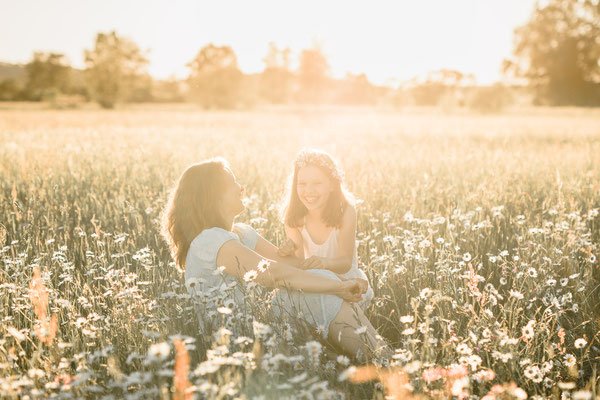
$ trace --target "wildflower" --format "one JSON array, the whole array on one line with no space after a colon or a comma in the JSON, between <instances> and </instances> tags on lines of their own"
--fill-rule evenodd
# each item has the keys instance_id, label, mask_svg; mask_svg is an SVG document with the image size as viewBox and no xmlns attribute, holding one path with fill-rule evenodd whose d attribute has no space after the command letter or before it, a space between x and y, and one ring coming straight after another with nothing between
<instances>
[{"instance_id":1,"label":"wildflower","mask_svg":"<svg viewBox=\"0 0 600 400\"><path fill-rule=\"evenodd\" d=\"M232 314L232 309L228 307L218 307L217 310L220 313L226 315Z\"/></svg>"},{"instance_id":2,"label":"wildflower","mask_svg":"<svg viewBox=\"0 0 600 400\"><path fill-rule=\"evenodd\" d=\"M571 354L567 353L569 354L565 354L564 359L564 364L568 367L574 366L576 364L577 360L575 356Z\"/></svg>"},{"instance_id":3,"label":"wildflower","mask_svg":"<svg viewBox=\"0 0 600 400\"><path fill-rule=\"evenodd\" d=\"M581 338L578 339L574 341L576 342L574 344L577 349L579 349L583 348L587 345L587 341L585 339Z\"/></svg>"},{"instance_id":4,"label":"wildflower","mask_svg":"<svg viewBox=\"0 0 600 400\"><path fill-rule=\"evenodd\" d=\"M257 267L258 271L263 272L265 272L269 266L270 265L270 261L265 259L261 259L258 264Z\"/></svg>"},{"instance_id":5,"label":"wildflower","mask_svg":"<svg viewBox=\"0 0 600 400\"><path fill-rule=\"evenodd\" d=\"M340 365L344 366L348 366L350 362L350 360L347 356L343 355L339 355L336 359L336 360Z\"/></svg>"},{"instance_id":6,"label":"wildflower","mask_svg":"<svg viewBox=\"0 0 600 400\"><path fill-rule=\"evenodd\" d=\"M307 378L307 373L305 372L301 374L290 378L287 381L293 384L299 383L303 381Z\"/></svg>"},{"instance_id":7,"label":"wildflower","mask_svg":"<svg viewBox=\"0 0 600 400\"><path fill-rule=\"evenodd\" d=\"M26 338L26 336L20 331L13 327L9 326L7 329L8 333L12 336L19 342L24 341Z\"/></svg>"},{"instance_id":8,"label":"wildflower","mask_svg":"<svg viewBox=\"0 0 600 400\"><path fill-rule=\"evenodd\" d=\"M56 335L58 327L58 318L56 314L54 314L49 318L47 314L48 302L48 291L42 279L40 268L36 266L33 270L33 276L30 284L29 297L33 307L33 309L37 319L35 326L35 333L42 343L49 345L52 343Z\"/></svg>"},{"instance_id":9,"label":"wildflower","mask_svg":"<svg viewBox=\"0 0 600 400\"><path fill-rule=\"evenodd\" d=\"M551 278L549 278L546 282L547 286L554 287L556 284L557 283L555 279Z\"/></svg>"},{"instance_id":10,"label":"wildflower","mask_svg":"<svg viewBox=\"0 0 600 400\"><path fill-rule=\"evenodd\" d=\"M474 380L478 382L483 382L490 381L494 379L495 379L496 375L494 371L490 369L484 369L479 371L474 374L473 375Z\"/></svg>"},{"instance_id":11,"label":"wildflower","mask_svg":"<svg viewBox=\"0 0 600 400\"><path fill-rule=\"evenodd\" d=\"M355 333L358 335L366 333L367 329L367 327L365 326L361 326L355 329Z\"/></svg>"},{"instance_id":12,"label":"wildflower","mask_svg":"<svg viewBox=\"0 0 600 400\"><path fill-rule=\"evenodd\" d=\"M310 341L305 344L305 346L307 351L310 359L313 363L314 364L318 363L319 358L322 352L322 344L316 341Z\"/></svg>"},{"instance_id":13,"label":"wildflower","mask_svg":"<svg viewBox=\"0 0 600 400\"><path fill-rule=\"evenodd\" d=\"M407 362L413 359L413 354L408 350L400 349L396 349L395 354L391 357L395 360L399 360L403 362Z\"/></svg>"},{"instance_id":14,"label":"wildflower","mask_svg":"<svg viewBox=\"0 0 600 400\"><path fill-rule=\"evenodd\" d=\"M567 278L562 278L560 281L561 286L563 286L563 287L567 285L569 281L569 279Z\"/></svg>"},{"instance_id":15,"label":"wildflower","mask_svg":"<svg viewBox=\"0 0 600 400\"><path fill-rule=\"evenodd\" d=\"M415 333L415 329L411 328L408 328L402 331L402 335L408 336L413 334Z\"/></svg>"},{"instance_id":16,"label":"wildflower","mask_svg":"<svg viewBox=\"0 0 600 400\"><path fill-rule=\"evenodd\" d=\"M468 387L469 383L469 378L465 376L457 379L452 382L451 391L452 395L461 398L465 397L465 393L462 392Z\"/></svg>"},{"instance_id":17,"label":"wildflower","mask_svg":"<svg viewBox=\"0 0 600 400\"><path fill-rule=\"evenodd\" d=\"M526 326L522 327L522 334L525 340L529 340L533 339L535 332L533 327L535 323L535 321L534 320L530 320L527 324Z\"/></svg>"},{"instance_id":18,"label":"wildflower","mask_svg":"<svg viewBox=\"0 0 600 400\"><path fill-rule=\"evenodd\" d=\"M573 392L572 396L573 400L590 400L593 398L593 394L591 391L583 390L579 390L581 391L577 391Z\"/></svg>"},{"instance_id":19,"label":"wildflower","mask_svg":"<svg viewBox=\"0 0 600 400\"><path fill-rule=\"evenodd\" d=\"M419 371L419 370L421 366L421 362L417 360L416 360L409 363L404 366L404 371L409 374L413 374Z\"/></svg>"},{"instance_id":20,"label":"wildflower","mask_svg":"<svg viewBox=\"0 0 600 400\"><path fill-rule=\"evenodd\" d=\"M527 271L528 275L533 278L536 278L538 275L538 273L536 269L532 267L530 267Z\"/></svg>"},{"instance_id":21,"label":"wildflower","mask_svg":"<svg viewBox=\"0 0 600 400\"><path fill-rule=\"evenodd\" d=\"M530 365L526 367L524 371L524 375L529 379L535 383L541 383L543 379L543 375L541 370L536 366Z\"/></svg>"},{"instance_id":22,"label":"wildflower","mask_svg":"<svg viewBox=\"0 0 600 400\"><path fill-rule=\"evenodd\" d=\"M513 359L513 354L509 352L510 353L502 353L497 351L493 351L492 354L492 356L494 359L498 359L502 361L503 363L507 363L509 360Z\"/></svg>"},{"instance_id":23,"label":"wildflower","mask_svg":"<svg viewBox=\"0 0 600 400\"><path fill-rule=\"evenodd\" d=\"M468 355L472 354L472 349L465 343L461 343L457 345L456 348L457 353L465 355Z\"/></svg>"},{"instance_id":24,"label":"wildflower","mask_svg":"<svg viewBox=\"0 0 600 400\"><path fill-rule=\"evenodd\" d=\"M576 386L577 385L573 382L558 382L558 387L562 390L570 390L575 388Z\"/></svg>"},{"instance_id":25,"label":"wildflower","mask_svg":"<svg viewBox=\"0 0 600 400\"><path fill-rule=\"evenodd\" d=\"M249 282L253 281L257 278L258 274L259 273L255 270L250 270L244 274L243 278L245 282Z\"/></svg>"},{"instance_id":26,"label":"wildflower","mask_svg":"<svg viewBox=\"0 0 600 400\"><path fill-rule=\"evenodd\" d=\"M173 387L174 385L174 393L173 400L187 400L193 398L193 394L189 389L191 386L190 382L188 378L190 365L190 358L183 340L179 339L175 339L174 344L176 352L174 370Z\"/></svg>"},{"instance_id":27,"label":"wildflower","mask_svg":"<svg viewBox=\"0 0 600 400\"><path fill-rule=\"evenodd\" d=\"M470 367L472 371L476 371L479 366L481 365L482 361L481 357L480 357L477 355L471 355L467 357L465 361Z\"/></svg>"},{"instance_id":28,"label":"wildflower","mask_svg":"<svg viewBox=\"0 0 600 400\"><path fill-rule=\"evenodd\" d=\"M445 376L446 371L442 368L429 368L425 370L424 370L422 374L422 377L425 382L430 383L434 382L441 379Z\"/></svg>"},{"instance_id":29,"label":"wildflower","mask_svg":"<svg viewBox=\"0 0 600 400\"><path fill-rule=\"evenodd\" d=\"M464 262L468 262L471 261L472 257L470 253L466 252L468 253L464 253L462 258Z\"/></svg>"},{"instance_id":30,"label":"wildflower","mask_svg":"<svg viewBox=\"0 0 600 400\"><path fill-rule=\"evenodd\" d=\"M170 347L168 343L162 342L163 343L152 344L148 351L148 360L152 362L153 361L158 361L166 359L170 353Z\"/></svg>"},{"instance_id":31,"label":"wildflower","mask_svg":"<svg viewBox=\"0 0 600 400\"><path fill-rule=\"evenodd\" d=\"M343 371L342 371L338 377L338 381L340 382L345 381L350 378L353 377L356 371L357 370L355 366L350 366L350 367Z\"/></svg>"},{"instance_id":32,"label":"wildflower","mask_svg":"<svg viewBox=\"0 0 600 400\"><path fill-rule=\"evenodd\" d=\"M407 316L401 316L400 318L400 322L403 323L407 323L405 324L412 323L414 321L414 317L410 315L405 315Z\"/></svg>"},{"instance_id":33,"label":"wildflower","mask_svg":"<svg viewBox=\"0 0 600 400\"><path fill-rule=\"evenodd\" d=\"M252 325L253 323L253 327L254 335L258 337L265 337L269 334L271 333L271 327L268 325L261 323L257 321L253 320Z\"/></svg>"},{"instance_id":34,"label":"wildflower","mask_svg":"<svg viewBox=\"0 0 600 400\"><path fill-rule=\"evenodd\" d=\"M431 247L431 242L429 240L425 239L420 242L419 243L419 247L422 248L427 248Z\"/></svg>"},{"instance_id":35,"label":"wildflower","mask_svg":"<svg viewBox=\"0 0 600 400\"><path fill-rule=\"evenodd\" d=\"M524 295L520 292L516 290L510 290L510 295L518 300L523 299L524 297Z\"/></svg>"}]
</instances>

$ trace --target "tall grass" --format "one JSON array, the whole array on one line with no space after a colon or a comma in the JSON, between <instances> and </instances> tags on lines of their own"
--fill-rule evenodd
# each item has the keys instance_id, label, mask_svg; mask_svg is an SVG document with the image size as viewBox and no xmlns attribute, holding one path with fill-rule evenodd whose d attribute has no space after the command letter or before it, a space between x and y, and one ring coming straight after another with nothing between
<instances>
[{"instance_id":1,"label":"tall grass","mask_svg":"<svg viewBox=\"0 0 600 400\"><path fill-rule=\"evenodd\" d=\"M348 187L359 197L358 255L377 295L367 314L395 350L392 366L402 379L382 379L403 386L385 393L414 393L425 397L520 396L560 397L562 392L579 399L599 395L599 339L600 113L589 109L530 109L499 115L444 114L431 110L412 110L401 113L370 109L277 109L248 112L198 112L193 110L152 108L110 112L92 111L0 110L0 246L0 319L0 397L113 398L294 398L370 398L384 395L377 385L365 383L344 357L329 360L316 338L293 332L297 326L270 318L264 291L247 286L252 310L239 310L228 302L229 289L211 296L190 297L158 231L158 219L170 186L188 164L217 154L227 158L249 194L249 209L240 217L276 244L284 239L277 211L292 158L302 146L319 146L335 154L345 169ZM36 310L34 287L46 293L48 310L41 317ZM198 321L193 302L205 302L208 311ZM52 314L58 321L55 333L42 330ZM372 377L395 377L393 372L376 372Z\"/></svg>"}]
</instances>

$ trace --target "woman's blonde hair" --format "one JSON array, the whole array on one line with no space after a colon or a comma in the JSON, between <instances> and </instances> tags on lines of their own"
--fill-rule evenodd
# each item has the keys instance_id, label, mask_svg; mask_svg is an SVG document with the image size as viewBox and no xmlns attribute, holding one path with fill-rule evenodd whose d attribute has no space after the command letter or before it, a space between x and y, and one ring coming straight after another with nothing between
<instances>
[{"instance_id":1,"label":"woman's blonde hair","mask_svg":"<svg viewBox=\"0 0 600 400\"><path fill-rule=\"evenodd\" d=\"M220 209L220 197L224 188L225 177L229 168L227 161L221 158L214 158L188 167L179 178L175 186L171 191L162 216L162 235L170 247L171 254L177 265L184 269L187 253L191 243L197 235L207 228L216 227L228 229Z\"/></svg>"},{"instance_id":2,"label":"woman's blonde hair","mask_svg":"<svg viewBox=\"0 0 600 400\"><path fill-rule=\"evenodd\" d=\"M298 154L294 162L293 171L289 180L286 195L287 200L282 207L282 214L285 224L291 227L299 227L305 224L303 220L308 211L300 199L297 193L297 189L298 173L299 169L307 165L314 165L320 169L332 180L333 190L329 197L322 214L322 220L328 226L339 228L342 223L342 217L348 205L354 203L354 197L344 186L343 177L344 179L343 171L335 160L325 151L318 149L303 149Z\"/></svg>"}]
</instances>

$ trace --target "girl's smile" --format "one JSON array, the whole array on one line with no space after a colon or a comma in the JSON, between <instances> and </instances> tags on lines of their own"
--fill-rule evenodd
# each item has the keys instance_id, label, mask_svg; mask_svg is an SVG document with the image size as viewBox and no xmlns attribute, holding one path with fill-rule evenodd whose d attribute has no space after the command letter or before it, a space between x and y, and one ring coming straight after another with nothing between
<instances>
[{"instance_id":1,"label":"girl's smile","mask_svg":"<svg viewBox=\"0 0 600 400\"><path fill-rule=\"evenodd\" d=\"M296 190L299 198L304 205L309 211L323 208L326 205L333 188L331 180L319 167L312 165L307 165L302 167L298 171L298 177Z\"/></svg>"}]
</instances>

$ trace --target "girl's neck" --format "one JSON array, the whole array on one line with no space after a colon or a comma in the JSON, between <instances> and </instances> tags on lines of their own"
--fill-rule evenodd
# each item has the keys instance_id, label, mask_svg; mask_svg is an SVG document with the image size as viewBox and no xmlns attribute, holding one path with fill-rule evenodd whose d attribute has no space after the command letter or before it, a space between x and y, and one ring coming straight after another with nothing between
<instances>
[{"instance_id":1,"label":"girl's neck","mask_svg":"<svg viewBox=\"0 0 600 400\"><path fill-rule=\"evenodd\" d=\"M306 220L309 220L313 222L316 221L322 221L322 210L320 209L317 209L313 210L309 210L305 216Z\"/></svg>"}]
</instances>

